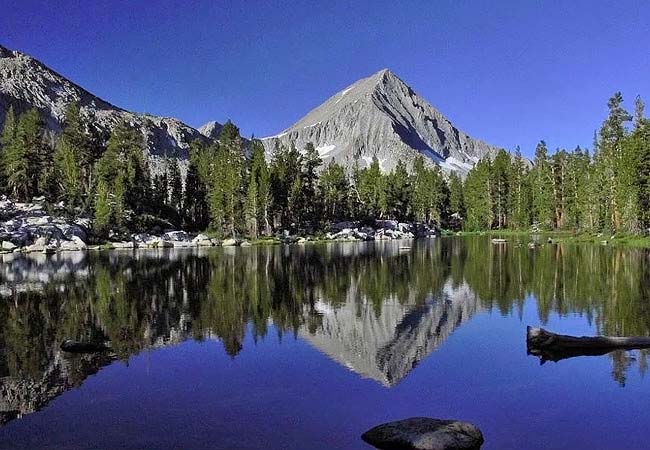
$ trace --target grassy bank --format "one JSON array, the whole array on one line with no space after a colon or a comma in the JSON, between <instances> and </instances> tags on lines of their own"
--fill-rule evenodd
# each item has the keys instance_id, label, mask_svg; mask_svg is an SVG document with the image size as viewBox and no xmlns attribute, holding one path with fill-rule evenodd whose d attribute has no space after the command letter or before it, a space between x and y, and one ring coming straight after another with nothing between
<instances>
[{"instance_id":1,"label":"grassy bank","mask_svg":"<svg viewBox=\"0 0 650 450\"><path fill-rule=\"evenodd\" d=\"M650 248L650 236L627 234L619 234L613 235L605 233L574 233L566 231L549 231L537 233L521 230L498 230L462 232L455 232L446 230L442 232L443 236L474 236L483 235L495 238L519 237L522 238L536 236L539 240L546 241L550 238L554 242L558 243L577 244L589 244L606 245L635 248Z\"/></svg>"}]
</instances>

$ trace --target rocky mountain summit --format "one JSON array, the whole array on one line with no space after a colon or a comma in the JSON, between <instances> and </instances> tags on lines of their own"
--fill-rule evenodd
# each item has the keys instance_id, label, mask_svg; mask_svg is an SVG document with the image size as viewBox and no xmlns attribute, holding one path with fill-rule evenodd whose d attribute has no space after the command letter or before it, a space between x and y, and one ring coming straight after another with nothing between
<instances>
[{"instance_id":1,"label":"rocky mountain summit","mask_svg":"<svg viewBox=\"0 0 650 450\"><path fill-rule=\"evenodd\" d=\"M126 111L101 99L62 76L30 56L0 46L0 127L4 123L5 115L11 105L17 114L36 107L40 112L47 129L54 132L60 131L66 109L69 104L75 102L79 104L83 114L93 117L93 123L102 132L108 133L118 122L125 120L139 128L144 136L147 150L152 157L168 156L186 159L189 143L195 139L208 140L201 132L176 119Z\"/></svg>"},{"instance_id":2,"label":"rocky mountain summit","mask_svg":"<svg viewBox=\"0 0 650 450\"><path fill-rule=\"evenodd\" d=\"M214 140L218 138L220 133L223 128L223 125L215 121L209 121L199 128L198 130L201 134L209 139Z\"/></svg>"},{"instance_id":3,"label":"rocky mountain summit","mask_svg":"<svg viewBox=\"0 0 650 450\"><path fill-rule=\"evenodd\" d=\"M267 150L271 153L277 144L289 146L293 142L300 151L309 141L315 145L324 161L333 159L349 167L357 161L361 167L368 165L376 155L383 170L389 171L401 160L410 166L418 155L425 155L428 161L437 164L446 172L456 171L464 175L481 158L495 152L496 148L473 138L461 131L425 100L420 97L405 83L393 73L385 69L358 81L339 92L280 134L262 139Z\"/></svg>"}]
</instances>

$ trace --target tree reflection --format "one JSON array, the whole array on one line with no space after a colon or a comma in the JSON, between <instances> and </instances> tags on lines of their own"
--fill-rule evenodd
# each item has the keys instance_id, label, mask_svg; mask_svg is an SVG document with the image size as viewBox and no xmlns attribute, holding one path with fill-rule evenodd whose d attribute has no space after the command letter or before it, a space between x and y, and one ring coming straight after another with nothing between
<instances>
[{"instance_id":1,"label":"tree reflection","mask_svg":"<svg viewBox=\"0 0 650 450\"><path fill-rule=\"evenodd\" d=\"M220 338L228 354L235 357L242 349L246 332L258 339L267 335L270 322L279 334L301 335L335 359L337 352L368 353L359 359L356 370L389 385L399 381L465 320L480 309L520 315L527 297L536 297L540 323L545 324L551 315L581 314L604 335L650 335L650 265L648 252L587 245L544 245L533 250L514 239L506 245L494 246L484 236L415 241L407 252L390 242L181 251L165 250L76 254L72 262L59 255L52 259L15 258L0 262L0 407L4 418L38 409L61 390L78 384L87 376L114 358L126 359L145 348L167 345L187 339ZM61 355L58 345L66 338L81 340L110 340L115 354L110 357L89 356L76 359ZM611 353L613 379L624 386L627 371L636 362L642 375L647 371L647 352L630 353ZM28 389L36 399L21 403L19 389ZM354 335L365 336L360 348L348 345ZM372 336L362 330L364 325L375 327ZM55 389L36 389L38 384L59 386Z\"/></svg>"}]
</instances>

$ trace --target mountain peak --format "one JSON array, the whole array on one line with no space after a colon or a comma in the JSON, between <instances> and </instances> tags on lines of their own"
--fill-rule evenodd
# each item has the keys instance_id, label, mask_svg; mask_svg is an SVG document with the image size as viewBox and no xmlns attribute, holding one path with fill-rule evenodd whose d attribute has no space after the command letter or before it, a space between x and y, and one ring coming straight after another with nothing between
<instances>
[{"instance_id":1,"label":"mountain peak","mask_svg":"<svg viewBox=\"0 0 650 450\"><path fill-rule=\"evenodd\" d=\"M379 79L381 79L387 76L393 75L394 76L393 72L389 71L391 70L387 68L383 68L371 76L372 77Z\"/></svg>"},{"instance_id":2,"label":"mountain peak","mask_svg":"<svg viewBox=\"0 0 650 450\"><path fill-rule=\"evenodd\" d=\"M223 125L216 121L209 121L197 129L204 136L210 139L217 139L223 128Z\"/></svg>"},{"instance_id":3,"label":"mountain peak","mask_svg":"<svg viewBox=\"0 0 650 450\"><path fill-rule=\"evenodd\" d=\"M309 141L319 149L320 157L326 161L333 159L349 167L367 165L377 156L383 171L390 171L400 160L411 167L417 157L422 156L431 164L439 164L444 171L466 173L482 157L495 151L494 147L472 138L458 129L440 112L418 95L402 80L388 69L383 69L365 78L361 79L335 94L282 133L262 139L269 153L275 148L276 142L286 146L293 144L302 150Z\"/></svg>"}]
</instances>

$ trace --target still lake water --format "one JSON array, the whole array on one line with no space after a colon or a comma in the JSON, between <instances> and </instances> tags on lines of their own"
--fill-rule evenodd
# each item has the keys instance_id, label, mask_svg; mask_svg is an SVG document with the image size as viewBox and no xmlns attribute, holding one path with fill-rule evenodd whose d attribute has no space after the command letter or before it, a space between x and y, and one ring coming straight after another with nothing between
<instances>
[{"instance_id":1,"label":"still lake water","mask_svg":"<svg viewBox=\"0 0 650 450\"><path fill-rule=\"evenodd\" d=\"M482 449L650 449L650 381L645 351L618 352L596 357L579 357L541 365L538 358L526 354L525 327L541 325L557 333L578 334L650 335L650 257L648 252L587 245L545 245L533 251L511 239L506 246L496 246L483 236L409 242L345 243L307 246L77 253L58 255L0 256L0 334L0 449L371 449L359 439L362 432L379 423L414 416L463 419L481 427L486 441ZM62 339L110 339L115 354L68 355L58 349Z\"/></svg>"}]
</instances>

